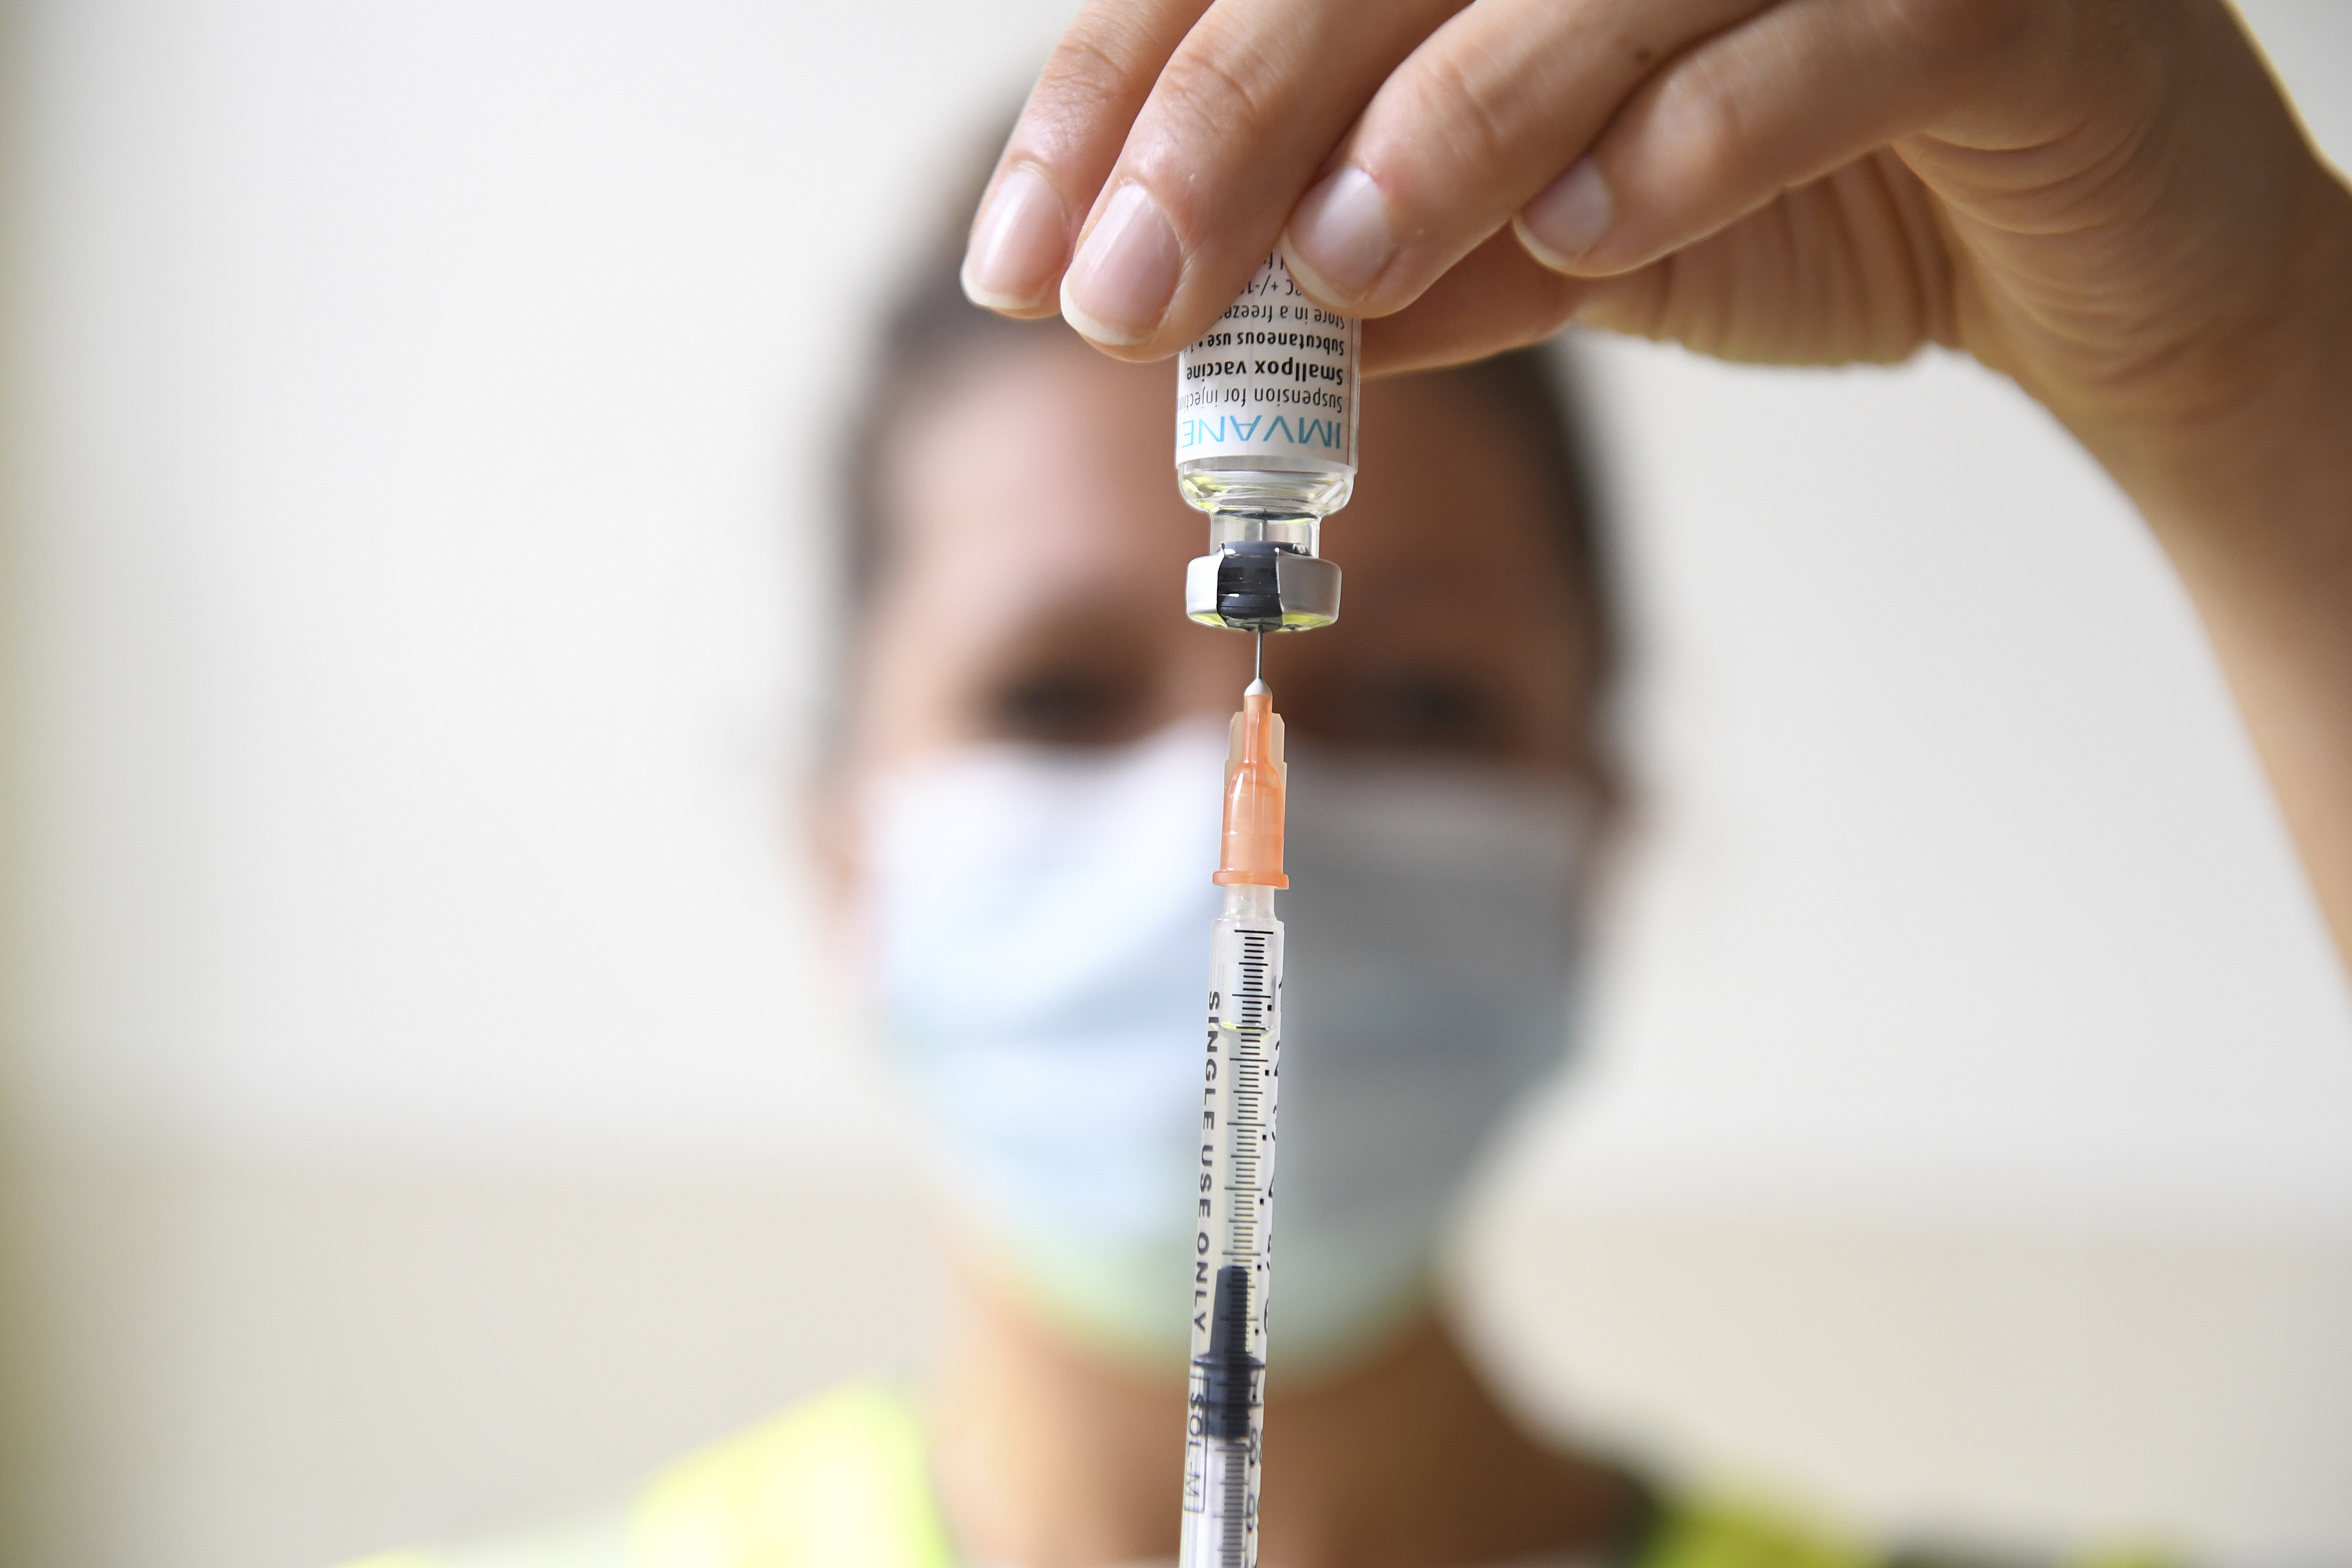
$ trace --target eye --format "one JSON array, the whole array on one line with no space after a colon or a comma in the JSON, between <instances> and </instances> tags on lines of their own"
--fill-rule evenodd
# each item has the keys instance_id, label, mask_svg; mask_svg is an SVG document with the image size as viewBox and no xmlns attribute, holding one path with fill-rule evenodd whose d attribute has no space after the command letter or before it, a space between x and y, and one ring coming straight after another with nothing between
<instances>
[{"instance_id":1,"label":"eye","mask_svg":"<svg viewBox=\"0 0 2352 1568\"><path fill-rule=\"evenodd\" d=\"M1130 738L1146 727L1139 685L1122 671L1057 665L1030 668L1011 672L993 685L984 706L990 731L1000 738L1057 744L1107 744Z\"/></svg>"},{"instance_id":2,"label":"eye","mask_svg":"<svg viewBox=\"0 0 2352 1568\"><path fill-rule=\"evenodd\" d=\"M1443 671L1409 671L1369 679L1361 684L1351 705L1355 738L1366 743L1405 749L1460 750L1488 748L1504 740L1503 702L1475 679Z\"/></svg>"}]
</instances>

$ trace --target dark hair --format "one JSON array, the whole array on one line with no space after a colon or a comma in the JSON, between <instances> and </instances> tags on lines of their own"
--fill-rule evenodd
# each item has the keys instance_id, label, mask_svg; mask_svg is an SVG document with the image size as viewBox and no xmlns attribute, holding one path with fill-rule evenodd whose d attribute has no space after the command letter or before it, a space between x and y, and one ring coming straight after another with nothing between
<instances>
[{"instance_id":1,"label":"dark hair","mask_svg":"<svg viewBox=\"0 0 2352 1568\"><path fill-rule=\"evenodd\" d=\"M973 184L968 199L955 208L952 243L938 246L908 280L885 316L866 387L852 412L842 493L844 531L841 557L850 633L862 625L888 562L894 530L887 511L885 478L897 430L919 390L940 383L942 372L968 354L1069 331L1056 317L1022 322L971 305L962 291L959 276L964 235L961 221L975 208L983 185ZM1586 603L1591 668L1603 681L1614 668L1617 639L1611 579L1602 544L1599 489L1567 367L1557 352L1539 344L1470 363L1420 373L1482 398L1514 428L1553 508L1555 542Z\"/></svg>"}]
</instances>

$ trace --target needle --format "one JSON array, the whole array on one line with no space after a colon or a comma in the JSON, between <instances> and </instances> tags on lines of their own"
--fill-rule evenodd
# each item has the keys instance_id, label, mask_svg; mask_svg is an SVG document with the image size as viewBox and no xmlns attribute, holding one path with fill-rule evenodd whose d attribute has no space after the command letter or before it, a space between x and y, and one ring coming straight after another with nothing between
<instances>
[{"instance_id":1,"label":"needle","mask_svg":"<svg viewBox=\"0 0 2352 1568\"><path fill-rule=\"evenodd\" d=\"M1262 681L1263 672L1263 630L1255 634L1255 649L1254 681Z\"/></svg>"}]
</instances>

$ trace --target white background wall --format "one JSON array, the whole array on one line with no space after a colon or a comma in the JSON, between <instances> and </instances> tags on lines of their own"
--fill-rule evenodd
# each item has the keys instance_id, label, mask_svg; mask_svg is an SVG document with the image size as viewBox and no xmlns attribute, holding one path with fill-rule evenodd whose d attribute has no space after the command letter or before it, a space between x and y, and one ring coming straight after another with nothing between
<instances>
[{"instance_id":1,"label":"white background wall","mask_svg":"<svg viewBox=\"0 0 2352 1568\"><path fill-rule=\"evenodd\" d=\"M14 1056L35 1358L47 1366L60 1562L295 1563L582 1496L818 1378L912 1351L922 1287L873 1068L825 995L789 816L823 674L827 446L859 360L863 314L1057 30L1061 5L405 4L31 2L16 65L17 681L21 694L23 1047ZM1560 1244L1474 1247L1470 1292L1536 1405L1585 1405L1707 1467L1785 1479L1865 1519L2053 1532L2152 1523L2238 1553L2352 1556L2352 1376L2338 1308L2352 1292L2352 1011L2261 782L2179 593L2115 491L2030 403L1962 362L1842 374L1727 371L1647 344L1587 351L1626 519L1622 543L1643 646L1632 720L1650 801L1597 1008L1591 1070L1534 1121L1494 1211ZM886 1303L825 1355L778 1347L775 1324L829 1325L774 1238L800 1194L849 1184L878 1195L860 1254ZM2273 0L2248 9L2323 144L2352 162L2352 2ZM1888 1279L1887 1310L1971 1338L1969 1365L2016 1392L1962 1442L1932 1376L1954 1342L1929 1333L1855 1361L1845 1282ZM2145 1320L2139 1363L2084 1326L2189 1280L2219 1291L2209 1310ZM2171 1428L2113 1390L2188 1356L2209 1373ZM1789 1384L1754 1383L1751 1302L1780 1299ZM2119 1457L2089 1466L2017 1462L2055 1440ZM2030 1277L2055 1294L1954 1301ZM1791 1389L1852 1393L1834 1417ZM1696 1299L1723 1310L1643 1333Z\"/></svg>"}]
</instances>

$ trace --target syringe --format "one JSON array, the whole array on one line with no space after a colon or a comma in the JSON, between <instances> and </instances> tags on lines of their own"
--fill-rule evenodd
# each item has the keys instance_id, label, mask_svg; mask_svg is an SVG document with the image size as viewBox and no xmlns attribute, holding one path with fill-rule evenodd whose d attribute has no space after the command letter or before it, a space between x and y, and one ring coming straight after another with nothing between
<instances>
[{"instance_id":1,"label":"syringe","mask_svg":"<svg viewBox=\"0 0 2352 1568\"><path fill-rule=\"evenodd\" d=\"M1192 1352L1181 1568L1255 1568L1276 1097L1281 1035L1283 926L1274 912L1274 891L1288 885L1282 869L1286 775L1282 724L1262 676L1246 688L1242 710L1232 721L1226 777L1221 868L1213 879L1227 889L1223 911L1213 925L1192 1297Z\"/></svg>"},{"instance_id":2,"label":"syringe","mask_svg":"<svg viewBox=\"0 0 2352 1568\"><path fill-rule=\"evenodd\" d=\"M1282 726L1263 678L1264 634L1328 626L1339 614L1340 572L1319 550L1321 521L1348 503L1357 469L1359 321L1329 313L1304 295L1277 251L1267 255L1233 305L1178 357L1176 466L1183 498L1210 517L1210 552L1188 567L1185 611L1194 622L1258 634L1258 665L1232 727L1225 789L1223 860L1214 880L1227 889L1223 912L1213 924L1192 1300L1192 1363L1181 1568L1255 1568L1275 1120L1281 1030L1283 925L1274 915L1274 892L1288 885L1282 869L1285 800Z\"/></svg>"}]
</instances>

